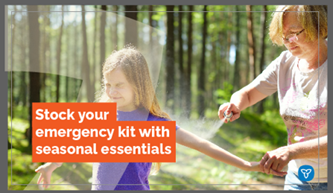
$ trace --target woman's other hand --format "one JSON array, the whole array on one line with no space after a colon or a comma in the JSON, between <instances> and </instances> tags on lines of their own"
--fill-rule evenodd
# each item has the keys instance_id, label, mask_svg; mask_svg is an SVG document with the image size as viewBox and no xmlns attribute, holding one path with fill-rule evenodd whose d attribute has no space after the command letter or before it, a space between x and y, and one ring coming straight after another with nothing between
<instances>
[{"instance_id":1,"label":"woman's other hand","mask_svg":"<svg viewBox=\"0 0 333 193\"><path fill-rule=\"evenodd\" d=\"M288 165L289 162L292 158L292 152L291 154L290 149L288 146L285 146L281 147L272 151L269 151L265 154L260 162L260 167L262 172L266 173L267 174L274 174L272 173L271 173L271 169L275 171L282 171L284 167Z\"/></svg>"},{"instance_id":2,"label":"woman's other hand","mask_svg":"<svg viewBox=\"0 0 333 193\"><path fill-rule=\"evenodd\" d=\"M261 168L260 167L260 162L250 162L250 165L248 170L246 171L251 171L262 172ZM270 174L271 174L282 177L286 175L288 173L286 172L279 172L272 169L270 169Z\"/></svg>"}]
</instances>

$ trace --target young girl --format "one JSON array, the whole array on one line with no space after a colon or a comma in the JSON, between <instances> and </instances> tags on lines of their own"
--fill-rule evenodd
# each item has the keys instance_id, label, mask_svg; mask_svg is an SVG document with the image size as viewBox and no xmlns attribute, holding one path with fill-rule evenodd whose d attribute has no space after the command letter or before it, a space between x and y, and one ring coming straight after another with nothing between
<instances>
[{"instance_id":1,"label":"young girl","mask_svg":"<svg viewBox=\"0 0 333 193\"><path fill-rule=\"evenodd\" d=\"M117 102L118 121L140 120L151 121L166 121L171 120L168 114L164 112L160 109L150 77L147 63L143 55L138 51L132 47L127 47L119 51L113 52L106 60L103 67L103 78L104 84L102 90L102 94L98 101L103 102ZM153 163L93 163L93 175L92 190L150 190L148 177ZM215 159L247 171L261 171L257 162L248 162L228 152L212 143L176 126L176 142L187 147L194 149L207 155ZM43 181L44 184L50 184L51 173L62 164L60 163L47 163L35 170L41 174L37 183L39 184ZM155 169L158 170L160 165L158 162Z\"/></svg>"}]
</instances>

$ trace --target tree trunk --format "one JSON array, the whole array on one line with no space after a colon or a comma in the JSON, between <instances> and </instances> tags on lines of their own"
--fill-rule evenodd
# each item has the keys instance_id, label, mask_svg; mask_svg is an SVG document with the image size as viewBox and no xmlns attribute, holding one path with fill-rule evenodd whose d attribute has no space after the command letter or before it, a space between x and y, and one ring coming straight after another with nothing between
<instances>
[{"instance_id":1,"label":"tree trunk","mask_svg":"<svg viewBox=\"0 0 333 193\"><path fill-rule=\"evenodd\" d=\"M13 100L13 96L15 85L15 76L16 72L14 73L15 60L14 54L16 49L15 48L15 42L16 36L15 38L16 24L16 19L15 19L17 11L16 5L14 5L14 12L12 15L12 28L11 35L12 35L11 39L11 43L12 49L11 49L13 58L11 56L12 64L10 68L9 68L11 71L11 76L10 74L11 80L10 85L10 91L11 93L10 98L11 104L10 102L11 115L11 119L15 118L14 117L14 107L16 104L16 100Z\"/></svg>"},{"instance_id":2,"label":"tree trunk","mask_svg":"<svg viewBox=\"0 0 333 193\"><path fill-rule=\"evenodd\" d=\"M206 83L205 74L205 56L206 48L207 28L207 5L205 5L203 11L203 15L202 42L201 60L200 63L198 83L198 112L200 116L200 117L204 117L205 113L205 81Z\"/></svg>"},{"instance_id":3,"label":"tree trunk","mask_svg":"<svg viewBox=\"0 0 333 193\"><path fill-rule=\"evenodd\" d=\"M214 94L215 92L218 88L218 75L217 70L218 72L218 66L219 66L217 61L221 58L217 59L217 42L218 38L216 37L217 35L215 30L213 33L212 31L212 38L213 36L212 42L211 59L212 63L210 72L214 74L214 78L212 83L211 84L211 94L210 98L211 102L211 106L212 108L216 108L216 104L218 104L216 98L217 98L215 94ZM212 19L212 22L217 22L216 19L215 14Z\"/></svg>"},{"instance_id":4,"label":"tree trunk","mask_svg":"<svg viewBox=\"0 0 333 193\"><path fill-rule=\"evenodd\" d=\"M223 41L222 40L221 45L222 51L221 49L222 54L223 68L220 69L224 72L220 74L223 74L221 84L221 88L224 89L224 82L228 81L228 65L229 61L228 56L228 34L229 30L223 29L221 29L220 36ZM222 12L224 25L228 28L228 12Z\"/></svg>"},{"instance_id":5,"label":"tree trunk","mask_svg":"<svg viewBox=\"0 0 333 193\"><path fill-rule=\"evenodd\" d=\"M27 105L27 88L28 86L26 80L26 76L27 72L26 71L22 71L21 73L20 71L20 93L20 101L22 101L22 105L23 107ZM28 66L26 63L27 54L26 50L27 46L27 42L22 40L27 39L27 37L25 37L22 33L22 37L21 37L19 46L20 48L20 64L24 66ZM23 27L19 29L21 30L25 30L24 27ZM24 22L23 26L24 26L26 25ZM23 21L23 18L22 19Z\"/></svg>"},{"instance_id":6,"label":"tree trunk","mask_svg":"<svg viewBox=\"0 0 333 193\"><path fill-rule=\"evenodd\" d=\"M75 14L74 23L74 39L73 37L74 43L73 55L74 57L74 65L73 65L75 70L76 76L79 78L81 77L82 69L83 71L82 64L79 64L78 53L78 36L77 34L79 33L77 28L80 26L77 23L77 15L79 14ZM79 79L80 80L75 82L76 84L74 85L75 89L79 89L78 90L77 96L74 95L74 98L75 102L80 102L82 97L80 96L83 95L79 93L81 89L80 89L82 85L82 79Z\"/></svg>"},{"instance_id":7,"label":"tree trunk","mask_svg":"<svg viewBox=\"0 0 333 193\"><path fill-rule=\"evenodd\" d=\"M56 67L57 67L56 84L56 102L59 102L60 94L60 72L61 54L62 36L63 31L64 19L64 12L62 12L62 20L61 22L60 31L58 39L57 48L56 60L57 62ZM62 11L63 11L64 6L62 4Z\"/></svg>"},{"instance_id":8,"label":"tree trunk","mask_svg":"<svg viewBox=\"0 0 333 193\"><path fill-rule=\"evenodd\" d=\"M118 46L117 47L118 43L118 27L117 29L118 25L118 13L116 11L118 11L118 6L116 5L113 6L113 11L115 11L115 21L114 25L112 27L112 41L113 49L111 50L116 50Z\"/></svg>"},{"instance_id":9,"label":"tree trunk","mask_svg":"<svg viewBox=\"0 0 333 193\"><path fill-rule=\"evenodd\" d=\"M37 5L30 5L28 6L27 7L28 13L29 35L29 65L30 69L29 76L29 91L30 89L29 96L29 117L30 127L28 132L29 146L32 146L32 103L35 102L40 102L40 76L39 78L40 73L36 72L40 68L39 55L39 37L40 37L38 17L38 9Z\"/></svg>"},{"instance_id":10,"label":"tree trunk","mask_svg":"<svg viewBox=\"0 0 333 193\"><path fill-rule=\"evenodd\" d=\"M103 63L105 60L105 33L106 19L106 15L107 7L106 5L102 5L101 7L102 13L101 11L100 22L100 63Z\"/></svg>"},{"instance_id":11,"label":"tree trunk","mask_svg":"<svg viewBox=\"0 0 333 193\"><path fill-rule=\"evenodd\" d=\"M22 105L24 108L27 104L27 99L28 89L27 91L28 86L27 84L26 77L28 73L27 71L24 71L20 72L20 92L19 100L22 101ZM28 38L26 33L23 33L21 37L19 46L20 50L20 55L21 55L19 63L22 65L27 67L23 70L27 70L29 68L29 64L27 64L27 46L28 42L23 40L27 40ZM27 31L28 26L25 24L28 22L26 17L22 17L22 24L24 25L20 25L20 31Z\"/></svg>"},{"instance_id":12,"label":"tree trunk","mask_svg":"<svg viewBox=\"0 0 333 193\"><path fill-rule=\"evenodd\" d=\"M186 82L186 111L187 117L190 117L191 113L191 107L192 105L191 100L192 96L191 87L191 77L192 69L191 71L192 59L192 49L193 44L192 39L192 32L193 28L192 21L192 13L194 9L192 5L187 6L189 7L188 18L188 29L187 34L188 42L187 59L187 63Z\"/></svg>"},{"instance_id":13,"label":"tree trunk","mask_svg":"<svg viewBox=\"0 0 333 193\"><path fill-rule=\"evenodd\" d=\"M28 84L27 86L26 78L27 72L21 72L20 75L21 84L20 85L20 97L22 102L22 106L26 106L27 104L27 95L25 95L29 92L27 90ZM26 58L26 56L24 56L24 58L22 60Z\"/></svg>"},{"instance_id":14,"label":"tree trunk","mask_svg":"<svg viewBox=\"0 0 333 193\"><path fill-rule=\"evenodd\" d=\"M174 11L174 6L166 6L167 8L167 30L166 51L166 93L167 97L166 98L166 106L171 109L172 112L174 112L175 105L174 84L175 79L174 54L174 14L173 9Z\"/></svg>"},{"instance_id":15,"label":"tree trunk","mask_svg":"<svg viewBox=\"0 0 333 193\"><path fill-rule=\"evenodd\" d=\"M151 59L151 63L152 65L150 66L151 68L152 79L154 86L156 85L158 80L158 76L160 73L160 67L161 67L158 60L158 54L156 54L160 48L158 43L155 43L158 41L156 37L152 36L157 32L154 33L154 29L157 25L157 21L153 19L154 11L153 13L154 8L151 4L148 8L149 12L149 26L150 24L149 31L149 45L150 53L152 53L150 57Z\"/></svg>"},{"instance_id":16,"label":"tree trunk","mask_svg":"<svg viewBox=\"0 0 333 193\"><path fill-rule=\"evenodd\" d=\"M230 65L230 50L232 43L232 39L231 37L233 33L232 26L232 13L230 10L228 13L228 22L227 27L228 25L227 39L227 43L226 64L225 73L226 71L226 77L225 77L227 82L231 82L230 72L231 74ZM230 6L229 5L229 9L232 10Z\"/></svg>"},{"instance_id":17,"label":"tree trunk","mask_svg":"<svg viewBox=\"0 0 333 193\"><path fill-rule=\"evenodd\" d=\"M240 87L240 49L240 32L241 28L240 23L240 12L236 12L236 48L236 55L234 67L233 87L233 92L237 91ZM236 11L239 11L239 7L240 6L236 5Z\"/></svg>"},{"instance_id":18,"label":"tree trunk","mask_svg":"<svg viewBox=\"0 0 333 193\"><path fill-rule=\"evenodd\" d=\"M102 68L97 68L98 65L96 64L103 65L102 62L105 60L101 61L97 61L96 58L96 52L97 34L97 30L98 32L97 25L97 21L98 23L97 17L98 19L97 5L94 6L96 13L95 11L94 22L93 40L92 50L93 64L92 82L93 86L94 85L96 78L96 69L100 69ZM104 35L101 31L100 36ZM98 73L102 74L101 69ZM105 39L103 42L105 47ZM102 23L101 21L101 25L102 27ZM102 47L102 45L99 46ZM95 68L93 67L96 66ZM103 6L102 7L103 9ZM103 32L104 34L104 31Z\"/></svg>"},{"instance_id":19,"label":"tree trunk","mask_svg":"<svg viewBox=\"0 0 333 193\"><path fill-rule=\"evenodd\" d=\"M86 28L85 19L85 10L84 5L81 5L82 10L81 15L82 13L82 45L83 43L82 63L83 69L84 79L86 90L86 94L88 102L92 102L93 100L93 94L91 90L90 77L90 67L88 57L88 52L87 47L88 49L87 40Z\"/></svg>"},{"instance_id":20,"label":"tree trunk","mask_svg":"<svg viewBox=\"0 0 333 193\"><path fill-rule=\"evenodd\" d=\"M44 13L41 13L43 17L43 24L41 36L41 44L40 55L41 67L41 71L42 73L40 74L41 86L41 91L40 95L42 103L43 102L45 102L46 98L46 94L45 96L46 90L45 84L46 70L46 34L47 16L47 12L42 12ZM47 11L46 9L45 11Z\"/></svg>"},{"instance_id":21,"label":"tree trunk","mask_svg":"<svg viewBox=\"0 0 333 193\"><path fill-rule=\"evenodd\" d=\"M255 60L256 56L255 57L256 52L255 45L255 37L253 31L253 26L252 9L252 5L246 5L247 14L247 18L248 38L249 50L248 48L249 56L250 74L250 81L252 81L256 76Z\"/></svg>"},{"instance_id":22,"label":"tree trunk","mask_svg":"<svg viewBox=\"0 0 333 193\"><path fill-rule=\"evenodd\" d=\"M179 98L180 102L180 106L183 110L184 103L185 93L185 76L183 60L183 42L182 35L183 31L182 26L183 26L182 17L182 7L181 5L177 7L179 7L178 18L178 35L179 51L178 56L179 54L179 63L180 81L180 96Z\"/></svg>"},{"instance_id":23,"label":"tree trunk","mask_svg":"<svg viewBox=\"0 0 333 193\"><path fill-rule=\"evenodd\" d=\"M153 6L151 5L150 4L148 8L149 12L149 26L150 24L149 33L149 43L151 48L152 48L153 40L153 26L154 28L153 17L152 19L153 15Z\"/></svg>"},{"instance_id":24,"label":"tree trunk","mask_svg":"<svg viewBox=\"0 0 333 193\"><path fill-rule=\"evenodd\" d=\"M137 6L135 5L127 5L129 6L125 6L125 17L127 17L125 20L125 45L130 44L131 44L136 47L138 46L138 39L137 14ZM131 12L128 12L129 11ZM131 19L128 19L129 18Z\"/></svg>"},{"instance_id":25,"label":"tree trunk","mask_svg":"<svg viewBox=\"0 0 333 193\"><path fill-rule=\"evenodd\" d=\"M103 12L101 12L100 21L100 59L100 63L99 63L102 70L102 68L103 64L106 58L105 54L106 50L105 45L105 35L106 19L106 15L107 7L106 5L102 5L101 8ZM96 80L95 81L95 76L93 76L93 84L92 89L93 93L95 93L95 89L94 84ZM100 72L100 77L103 77L103 74L101 69ZM95 67L93 71L95 75ZM101 81L101 80L102 79L98 80ZM102 84L102 82L99 83Z\"/></svg>"},{"instance_id":26,"label":"tree trunk","mask_svg":"<svg viewBox=\"0 0 333 193\"><path fill-rule=\"evenodd\" d=\"M262 36L261 41L262 39L261 46L261 51L260 68L260 73L262 72L264 67L265 61L265 42L266 32L266 28L267 6L265 5L263 5L263 12L261 14L261 20L262 32ZM260 114L264 112L264 106L263 106L265 98L263 100L259 102L258 107L258 113L260 113Z\"/></svg>"},{"instance_id":27,"label":"tree trunk","mask_svg":"<svg viewBox=\"0 0 333 193\"><path fill-rule=\"evenodd\" d=\"M70 39L69 27L67 27L66 32L66 36L65 34L66 40L65 38L66 44L66 71L65 86L65 90L66 102L70 102L70 93L71 95L70 88L70 77L69 79L70 71L70 65L71 67L70 60L71 56L69 51L71 48L69 41ZM68 10L67 8L66 12Z\"/></svg>"},{"instance_id":28,"label":"tree trunk","mask_svg":"<svg viewBox=\"0 0 333 193\"><path fill-rule=\"evenodd\" d=\"M227 59L226 58L225 49L226 51L226 42L227 42L225 37L227 36L227 30L221 28L218 33L219 38L220 50L220 54L219 54L221 58L222 64L217 71L219 75L219 81L218 79L219 84L219 88L223 89L223 85L224 81L226 81L225 77L226 77L225 65ZM219 20L220 18L221 23L224 23L221 25L226 25L225 13L224 12L220 12L219 15L220 15Z\"/></svg>"},{"instance_id":29,"label":"tree trunk","mask_svg":"<svg viewBox=\"0 0 333 193\"><path fill-rule=\"evenodd\" d=\"M46 8L46 12L44 16L45 18L45 24L44 28L45 32L45 47L44 54L45 52L44 58L43 56L44 61L42 61L45 67L45 71L49 71L51 65L50 64L51 59L50 48L50 31L49 33L46 29L50 26L50 16L49 18L50 12L50 6L47 6ZM46 79L48 79L48 77L50 77L48 73L45 73L44 75L43 73L42 84L44 86L43 93L42 92L44 101L47 102L47 99L51 100L52 92L52 90L47 88L45 85ZM47 97L48 92L50 95L50 97Z\"/></svg>"}]
</instances>

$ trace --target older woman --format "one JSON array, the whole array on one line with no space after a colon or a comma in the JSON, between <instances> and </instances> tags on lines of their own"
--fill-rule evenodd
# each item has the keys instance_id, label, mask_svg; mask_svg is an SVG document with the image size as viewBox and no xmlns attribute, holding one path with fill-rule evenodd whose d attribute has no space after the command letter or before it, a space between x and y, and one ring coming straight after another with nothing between
<instances>
[{"instance_id":1,"label":"older woman","mask_svg":"<svg viewBox=\"0 0 333 193\"><path fill-rule=\"evenodd\" d=\"M268 174L277 174L276 171L281 172L284 167L288 164L288 171L285 182L285 190L298 190L327 189L327 40L327 6L296 5L298 6L287 5L289 6L279 6L274 14L270 27L269 35L273 43L280 45L284 44L288 50L283 52L251 83L232 95L230 103L221 105L219 112L220 119L224 118L223 112L226 110L228 115L231 111L234 114L230 121L238 119L241 111L248 107L253 105L277 91L279 96L280 114L286 126L288 133L288 145L266 153L260 163L262 171Z\"/></svg>"}]
</instances>

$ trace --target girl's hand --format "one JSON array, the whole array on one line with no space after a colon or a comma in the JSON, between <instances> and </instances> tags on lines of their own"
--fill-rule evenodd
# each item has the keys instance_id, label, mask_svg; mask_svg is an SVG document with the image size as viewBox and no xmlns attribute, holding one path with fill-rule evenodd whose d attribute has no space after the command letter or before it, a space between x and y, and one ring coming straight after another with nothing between
<instances>
[{"instance_id":1,"label":"girl's hand","mask_svg":"<svg viewBox=\"0 0 333 193\"><path fill-rule=\"evenodd\" d=\"M41 174L40 175L38 179L37 184L41 184L41 181L42 183L44 188L48 188L49 185L51 181L51 177L52 173L58 166L57 164L53 163L47 163L39 167L34 171Z\"/></svg>"},{"instance_id":2,"label":"girl's hand","mask_svg":"<svg viewBox=\"0 0 333 193\"><path fill-rule=\"evenodd\" d=\"M260 166L260 162L250 162L250 165L247 171L252 171L261 172L265 173L261 170ZM286 175L288 173L286 172L282 172L284 171L279 172L272 169L270 169L270 173L268 174L271 174L282 177Z\"/></svg>"},{"instance_id":3,"label":"girl's hand","mask_svg":"<svg viewBox=\"0 0 333 193\"><path fill-rule=\"evenodd\" d=\"M260 163L261 162L250 162L249 165L249 167L247 171L252 171L261 172Z\"/></svg>"}]
</instances>

